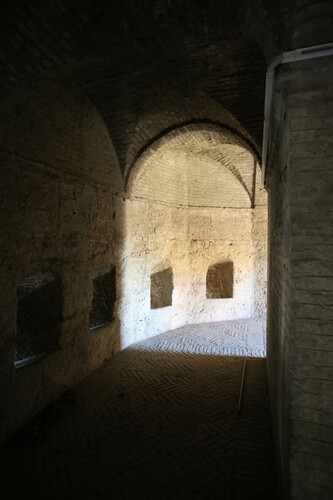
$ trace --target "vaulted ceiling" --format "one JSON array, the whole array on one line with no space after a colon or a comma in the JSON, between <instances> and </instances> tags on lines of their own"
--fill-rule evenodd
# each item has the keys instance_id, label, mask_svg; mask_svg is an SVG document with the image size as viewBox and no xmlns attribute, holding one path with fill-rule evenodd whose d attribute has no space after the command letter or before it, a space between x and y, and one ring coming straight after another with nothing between
<instances>
[{"instance_id":1,"label":"vaulted ceiling","mask_svg":"<svg viewBox=\"0 0 333 500\"><path fill-rule=\"evenodd\" d=\"M183 109L187 110L185 119L189 120L196 117L212 118L219 108L228 110L241 123L257 146L261 144L266 57L270 57L283 43L278 26L288 19L287 1L265 2L259 0L243 1L193 0L176 1L170 0L74 1L42 1L32 0L28 2L10 2L2 8L0 62L3 77L0 86L0 92L5 95L13 89L29 85L38 78L78 87L93 102L105 121L117 152L121 167L124 171L133 147L133 137L143 138L134 147L144 147L144 139L162 132L163 128L184 120ZM209 100L209 105L198 108L195 103L199 100Z\"/></svg>"}]
</instances>

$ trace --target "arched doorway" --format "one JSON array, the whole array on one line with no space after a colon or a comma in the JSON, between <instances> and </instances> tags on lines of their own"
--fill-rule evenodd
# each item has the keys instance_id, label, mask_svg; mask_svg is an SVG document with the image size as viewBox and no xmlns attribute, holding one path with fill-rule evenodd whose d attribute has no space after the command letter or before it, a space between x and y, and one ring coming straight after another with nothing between
<instances>
[{"instance_id":1,"label":"arched doorway","mask_svg":"<svg viewBox=\"0 0 333 500\"><path fill-rule=\"evenodd\" d=\"M257 318L264 320L266 313L266 255L267 211L266 192L260 191L259 164L255 152L243 137L227 128L211 123L190 123L170 131L161 136L144 151L128 174L126 209L126 226L123 256L123 279L124 285L122 342L126 345L187 324L217 322L242 318ZM160 307L151 307L152 280L169 269L172 273L172 298ZM170 290L170 283L159 281L159 289L165 285ZM228 292L217 292L227 286Z\"/></svg>"}]
</instances>

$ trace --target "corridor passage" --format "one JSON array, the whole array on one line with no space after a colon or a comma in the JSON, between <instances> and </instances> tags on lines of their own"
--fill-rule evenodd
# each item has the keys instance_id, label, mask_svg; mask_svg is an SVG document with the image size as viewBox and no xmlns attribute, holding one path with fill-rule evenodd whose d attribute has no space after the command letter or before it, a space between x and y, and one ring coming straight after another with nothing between
<instances>
[{"instance_id":1,"label":"corridor passage","mask_svg":"<svg viewBox=\"0 0 333 500\"><path fill-rule=\"evenodd\" d=\"M237 415L244 356L225 356L227 333L234 342L234 349L248 349L247 335L257 327L258 343L262 337L262 323L250 319L184 327L133 345L103 364L101 368L87 378L75 389L47 408L4 445L1 451L2 491L4 500L30 498L48 500L78 499L83 500L140 499L159 500L198 499L217 500L274 499L276 494L272 434L269 407L265 358L247 357L242 406Z\"/></svg>"}]
</instances>

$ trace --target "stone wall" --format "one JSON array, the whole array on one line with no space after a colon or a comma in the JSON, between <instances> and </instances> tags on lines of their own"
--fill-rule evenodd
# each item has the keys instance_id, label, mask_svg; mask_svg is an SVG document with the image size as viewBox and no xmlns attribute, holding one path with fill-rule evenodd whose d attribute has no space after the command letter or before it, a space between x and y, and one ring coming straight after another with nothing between
<instances>
[{"instance_id":1,"label":"stone wall","mask_svg":"<svg viewBox=\"0 0 333 500\"><path fill-rule=\"evenodd\" d=\"M103 328L92 332L89 328L89 314L92 302L93 278L100 269L110 270L117 262L117 249L115 241L120 239L122 200L122 180L115 153L103 120L92 105L75 90L46 82L39 82L9 97L1 110L0 149L1 173L1 205L6 216L1 218L1 233L7 237L1 239L1 335L0 339L1 393L1 439L14 430L63 391L75 384L120 348L119 321L116 304L114 321ZM55 272L61 281L62 307L58 348L33 364L29 363L18 369L14 364L17 333L17 307L18 287L25 277L40 271Z\"/></svg>"},{"instance_id":2,"label":"stone wall","mask_svg":"<svg viewBox=\"0 0 333 500\"><path fill-rule=\"evenodd\" d=\"M236 209L179 207L139 200L126 200L127 235L125 248L122 257L122 288L123 296L121 304L122 330L122 345L125 346L131 343L186 324L249 317L264 317L266 313L266 236L267 212L265 207L254 209ZM219 299L206 299L206 278L208 267L212 264L225 260L233 262L233 298ZM155 309L151 309L150 288L150 275L171 267L173 272L173 289L172 306ZM252 232L256 224L256 235Z\"/></svg>"},{"instance_id":3,"label":"stone wall","mask_svg":"<svg viewBox=\"0 0 333 500\"><path fill-rule=\"evenodd\" d=\"M286 120L287 76L285 80L281 76L280 91L277 92L278 85L276 84L274 107L274 120L276 127L277 139L271 143L270 158L274 157L274 167L269 178L268 201L268 220L267 305L267 360L272 410L276 435L276 448L279 454L277 461L279 471L281 488L280 497L288 490L288 460L289 432L288 428L289 398L289 341L292 287L291 289L290 246L290 193L287 178L286 159L289 155L286 131L287 125Z\"/></svg>"},{"instance_id":4,"label":"stone wall","mask_svg":"<svg viewBox=\"0 0 333 500\"><path fill-rule=\"evenodd\" d=\"M274 127L270 148L270 163L273 167L268 175L269 191L268 360L269 376L278 451L285 491L295 499L329 499L332 495L331 461L333 452L332 419L332 352L333 348L332 331L332 295L333 291L332 246L332 228L333 220L331 195L333 187L332 171L329 167L332 159L333 65L333 57L312 61L300 62L280 70L277 79L274 107Z\"/></svg>"}]
</instances>

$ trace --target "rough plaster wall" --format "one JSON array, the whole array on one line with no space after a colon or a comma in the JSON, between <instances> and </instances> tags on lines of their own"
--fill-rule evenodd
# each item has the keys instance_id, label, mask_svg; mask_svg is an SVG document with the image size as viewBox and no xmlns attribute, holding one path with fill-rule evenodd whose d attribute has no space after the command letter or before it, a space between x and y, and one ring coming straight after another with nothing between
<instances>
[{"instance_id":1,"label":"rough plaster wall","mask_svg":"<svg viewBox=\"0 0 333 500\"><path fill-rule=\"evenodd\" d=\"M124 346L131 343L186 324L265 315L265 305L258 305L254 299L256 293L265 304L265 276L255 279L255 265L265 269L265 257L264 246L259 250L253 239L253 226L252 222L255 210L247 209L231 209L176 207L164 204L132 200L126 200L127 237L122 260L123 286L123 296L121 306L122 328L122 341ZM234 261L234 297L229 299L206 299L206 275L208 266L225 259ZM172 306L154 310L150 310L150 274L172 266L174 288ZM262 222L257 221L257 232L261 223L260 237L256 243L265 241L265 216Z\"/></svg>"},{"instance_id":2,"label":"rough plaster wall","mask_svg":"<svg viewBox=\"0 0 333 500\"><path fill-rule=\"evenodd\" d=\"M269 180L269 251L268 352L268 366L276 434L285 489L294 500L331 499L333 494L332 473L333 440L332 425L332 353L333 349L332 330L332 295L333 291L332 258L332 199L333 177L329 165L332 159L333 99L332 87L333 75L333 57L320 60L298 63L285 70L279 78L274 106L275 110L280 109L281 113L275 112L273 140L270 153L274 163ZM284 95L285 109L279 98L279 92L282 97L287 83L288 94Z\"/></svg>"},{"instance_id":3,"label":"rough plaster wall","mask_svg":"<svg viewBox=\"0 0 333 500\"><path fill-rule=\"evenodd\" d=\"M89 332L89 313L92 297L92 284L95 270L104 267L108 270L118 259L114 240L122 238L115 224L121 218L122 199L114 193L121 189L121 178L114 151L104 124L94 107L74 91L48 83L42 83L9 99L1 114L0 155L2 172L0 193L2 210L5 215L1 220L1 232L7 236L1 240L1 335L0 339L1 393L1 438L5 437L65 389L76 383L120 347L118 315L112 324L93 333ZM14 368L17 287L24 276L40 269L50 269L60 276L63 289L63 319L59 350L37 363L18 369Z\"/></svg>"}]
</instances>

